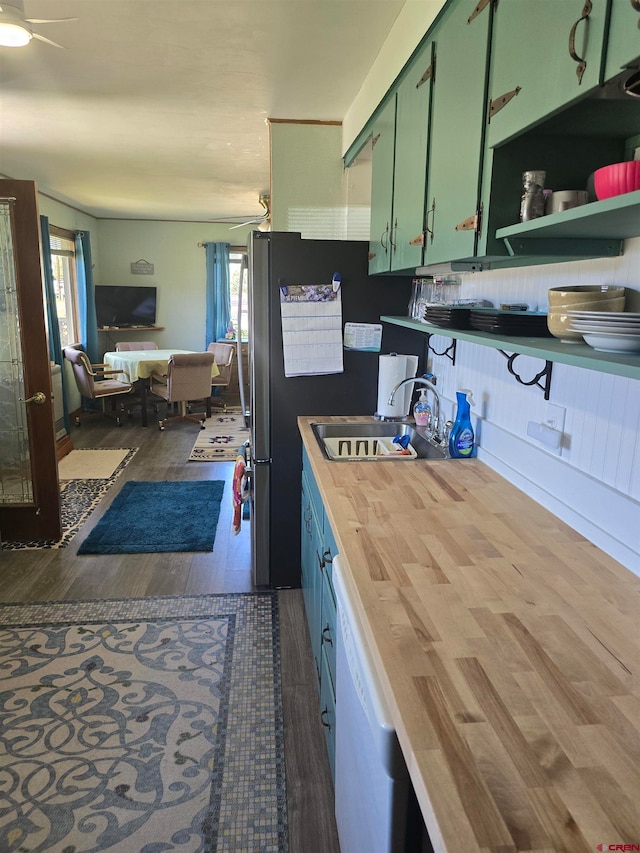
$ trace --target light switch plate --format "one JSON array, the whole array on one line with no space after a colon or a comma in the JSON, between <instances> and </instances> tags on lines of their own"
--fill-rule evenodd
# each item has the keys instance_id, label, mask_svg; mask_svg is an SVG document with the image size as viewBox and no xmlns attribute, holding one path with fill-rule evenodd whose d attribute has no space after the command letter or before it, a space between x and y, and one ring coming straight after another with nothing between
<instances>
[{"instance_id":1,"label":"light switch plate","mask_svg":"<svg viewBox=\"0 0 640 853\"><path fill-rule=\"evenodd\" d=\"M566 410L565 408L554 404L548 403L544 420L544 424L552 429L564 434Z\"/></svg>"},{"instance_id":2,"label":"light switch plate","mask_svg":"<svg viewBox=\"0 0 640 853\"><path fill-rule=\"evenodd\" d=\"M527 425L527 435L535 439L545 446L545 448L558 455L561 455L562 439L562 432L554 429L548 425L529 421Z\"/></svg>"}]
</instances>

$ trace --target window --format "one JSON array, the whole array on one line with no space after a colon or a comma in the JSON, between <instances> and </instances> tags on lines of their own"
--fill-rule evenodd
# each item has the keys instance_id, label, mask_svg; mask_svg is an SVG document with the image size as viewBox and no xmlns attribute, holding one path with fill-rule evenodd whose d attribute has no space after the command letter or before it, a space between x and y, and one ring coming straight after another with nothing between
<instances>
[{"instance_id":1,"label":"window","mask_svg":"<svg viewBox=\"0 0 640 853\"><path fill-rule=\"evenodd\" d=\"M56 227L50 227L50 247L54 287L61 342L62 348L79 340L79 331L77 301L77 292L75 274L75 245L73 233Z\"/></svg>"},{"instance_id":2,"label":"window","mask_svg":"<svg viewBox=\"0 0 640 853\"><path fill-rule=\"evenodd\" d=\"M238 306L240 294L242 292L242 315L240 321L240 338L246 340L248 336L248 282L246 260L246 251L232 249L229 254L231 317L232 323L237 335L238 317Z\"/></svg>"}]
</instances>

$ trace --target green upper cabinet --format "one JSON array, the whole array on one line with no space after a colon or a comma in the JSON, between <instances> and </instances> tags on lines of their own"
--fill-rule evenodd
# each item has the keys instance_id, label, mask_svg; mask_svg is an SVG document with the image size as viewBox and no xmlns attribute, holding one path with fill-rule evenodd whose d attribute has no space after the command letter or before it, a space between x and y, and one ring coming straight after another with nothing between
<instances>
[{"instance_id":1,"label":"green upper cabinet","mask_svg":"<svg viewBox=\"0 0 640 853\"><path fill-rule=\"evenodd\" d=\"M633 64L640 65L640 2L636 0L611 0L611 15L605 67L605 80L609 80L619 74L622 69Z\"/></svg>"},{"instance_id":2,"label":"green upper cabinet","mask_svg":"<svg viewBox=\"0 0 640 853\"><path fill-rule=\"evenodd\" d=\"M431 88L431 43L411 61L401 79L396 90L379 114L373 128L371 217L369 273L377 273L415 269L422 261L422 235L424 227L425 190Z\"/></svg>"},{"instance_id":3,"label":"green upper cabinet","mask_svg":"<svg viewBox=\"0 0 640 853\"><path fill-rule=\"evenodd\" d=\"M418 267L422 261L422 237L424 229L425 191L429 129L429 113L433 70L432 57L432 45L428 44L410 65L398 88L397 99L393 213L393 225L391 235L391 271L398 271Z\"/></svg>"},{"instance_id":4,"label":"green upper cabinet","mask_svg":"<svg viewBox=\"0 0 640 853\"><path fill-rule=\"evenodd\" d=\"M474 15L475 0L461 0L450 6L435 29L435 76L432 98L431 138L429 155L426 230L424 263L432 264L474 255L476 249L482 152L485 123L488 52L491 27L492 6L486 5Z\"/></svg>"},{"instance_id":5,"label":"green upper cabinet","mask_svg":"<svg viewBox=\"0 0 640 853\"><path fill-rule=\"evenodd\" d=\"M489 145L496 145L527 129L559 109L580 98L601 82L605 27L607 16L607 0L500 0L495 10L491 52Z\"/></svg>"},{"instance_id":6,"label":"green upper cabinet","mask_svg":"<svg viewBox=\"0 0 640 853\"><path fill-rule=\"evenodd\" d=\"M396 100L395 94L380 112L373 126L372 156L371 207L369 260L369 274L388 272L391 266L390 235L392 224L392 211L394 176L395 135Z\"/></svg>"}]
</instances>

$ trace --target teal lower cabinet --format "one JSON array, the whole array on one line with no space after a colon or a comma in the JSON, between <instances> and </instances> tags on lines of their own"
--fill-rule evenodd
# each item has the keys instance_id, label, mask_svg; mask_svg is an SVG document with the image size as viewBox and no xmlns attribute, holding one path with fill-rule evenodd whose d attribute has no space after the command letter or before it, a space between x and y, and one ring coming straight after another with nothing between
<instances>
[{"instance_id":1,"label":"teal lower cabinet","mask_svg":"<svg viewBox=\"0 0 640 853\"><path fill-rule=\"evenodd\" d=\"M311 646L317 676L319 682L321 673L321 614L323 577L321 529L319 525L315 507L310 495L308 479L303 472L302 491L301 571L302 585L306 616L310 634Z\"/></svg>"},{"instance_id":2,"label":"teal lower cabinet","mask_svg":"<svg viewBox=\"0 0 640 853\"><path fill-rule=\"evenodd\" d=\"M331 679L327 663L326 657L323 657L323 665L321 677L320 695L321 713L321 719L324 730L325 739L332 777L335 783L335 733L336 703L334 685Z\"/></svg>"},{"instance_id":3,"label":"teal lower cabinet","mask_svg":"<svg viewBox=\"0 0 640 853\"><path fill-rule=\"evenodd\" d=\"M312 652L318 680L320 704L319 715L323 728L332 775L334 775L335 743L335 720L336 604L331 575L332 558L336 553L336 545L306 454L303 449L302 498L302 538L301 553L302 587Z\"/></svg>"}]
</instances>

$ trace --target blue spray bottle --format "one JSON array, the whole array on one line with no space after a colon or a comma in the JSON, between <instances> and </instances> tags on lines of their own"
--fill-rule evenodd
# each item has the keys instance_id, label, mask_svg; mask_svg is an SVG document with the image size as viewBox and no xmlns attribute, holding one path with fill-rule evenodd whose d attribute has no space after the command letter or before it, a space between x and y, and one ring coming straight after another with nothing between
<instances>
[{"instance_id":1,"label":"blue spray bottle","mask_svg":"<svg viewBox=\"0 0 640 853\"><path fill-rule=\"evenodd\" d=\"M457 402L457 410L455 420L449 437L449 453L452 458L467 458L475 456L475 438L470 416L470 408L472 395L471 391L465 389L456 392Z\"/></svg>"}]
</instances>

